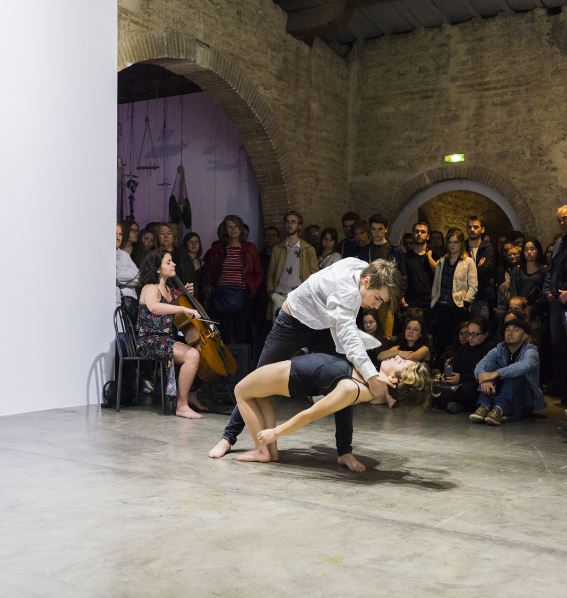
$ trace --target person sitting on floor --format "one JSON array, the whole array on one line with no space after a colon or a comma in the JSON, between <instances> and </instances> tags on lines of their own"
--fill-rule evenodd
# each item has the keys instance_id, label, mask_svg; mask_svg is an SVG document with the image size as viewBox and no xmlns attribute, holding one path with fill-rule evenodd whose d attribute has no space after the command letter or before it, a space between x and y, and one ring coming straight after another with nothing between
<instances>
[{"instance_id":1,"label":"person sitting on floor","mask_svg":"<svg viewBox=\"0 0 567 598\"><path fill-rule=\"evenodd\" d=\"M378 359L381 361L397 356L414 361L421 362L428 362L430 358L429 337L426 332L424 321L417 317L410 317L405 322L403 329L403 333L398 341L391 341L390 346L382 350L378 355Z\"/></svg>"},{"instance_id":2,"label":"person sitting on floor","mask_svg":"<svg viewBox=\"0 0 567 598\"><path fill-rule=\"evenodd\" d=\"M539 378L540 362L537 347L528 341L528 325L525 320L516 317L505 320L504 341L488 352L475 368L474 374L479 383L481 393L477 402L478 408L470 417L470 422L500 425L507 416L525 416L546 407L543 393L539 387Z\"/></svg>"},{"instance_id":3,"label":"person sitting on floor","mask_svg":"<svg viewBox=\"0 0 567 598\"><path fill-rule=\"evenodd\" d=\"M441 350L441 354L436 358L435 365L439 370L443 371L445 363L453 358L462 345L467 345L469 340L468 331L468 320L465 320L457 326L457 340Z\"/></svg>"},{"instance_id":4,"label":"person sitting on floor","mask_svg":"<svg viewBox=\"0 0 567 598\"><path fill-rule=\"evenodd\" d=\"M374 400L393 407L396 402L389 394L388 387L406 386L418 391L408 396L408 402L425 405L428 399L429 376L425 365L397 357L382 362L378 376L381 389L380 396L373 396L363 378L344 356L313 353L294 357L288 360L263 366L249 374L237 384L234 391L239 409L254 442L256 448L235 457L241 461L268 462L278 460L277 440L280 436L291 433L321 418L353 405ZM276 427L275 411L269 398L273 396L300 398L322 394L327 395L309 408Z\"/></svg>"},{"instance_id":5,"label":"person sitting on floor","mask_svg":"<svg viewBox=\"0 0 567 598\"><path fill-rule=\"evenodd\" d=\"M453 357L446 360L445 364L450 366L443 369L444 373L440 379L440 384L434 384L432 391L433 395L432 402L433 406L445 410L450 413L458 413L464 410L471 412L475 410L479 396L474 374L474 370L479 361L484 357L493 346L488 329L489 324L487 319L482 316L471 317L466 326L467 342L459 346Z\"/></svg>"}]
</instances>

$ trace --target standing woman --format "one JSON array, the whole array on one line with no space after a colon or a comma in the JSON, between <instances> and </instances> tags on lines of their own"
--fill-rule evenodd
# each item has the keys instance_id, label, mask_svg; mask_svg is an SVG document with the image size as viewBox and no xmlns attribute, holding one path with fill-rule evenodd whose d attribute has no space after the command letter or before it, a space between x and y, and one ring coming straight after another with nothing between
<instances>
[{"instance_id":1,"label":"standing woman","mask_svg":"<svg viewBox=\"0 0 567 598\"><path fill-rule=\"evenodd\" d=\"M153 249L155 249L155 237L153 231L146 228L140 232L138 241L134 247L132 254L132 258L138 267L139 268L147 254Z\"/></svg>"},{"instance_id":2,"label":"standing woman","mask_svg":"<svg viewBox=\"0 0 567 598\"><path fill-rule=\"evenodd\" d=\"M124 236L123 231L123 227L121 223L117 223L116 228L116 306L120 305L122 301L122 297L130 297L137 300L136 288L138 287L138 276L139 272L137 266L132 260L129 254L121 248Z\"/></svg>"},{"instance_id":3,"label":"standing woman","mask_svg":"<svg viewBox=\"0 0 567 598\"><path fill-rule=\"evenodd\" d=\"M200 300L202 299L201 286L202 268L204 264L202 257L202 249L200 237L196 232L191 232L186 234L179 250L180 261L179 268L179 276L184 283L192 283L194 286L194 295Z\"/></svg>"},{"instance_id":4,"label":"standing woman","mask_svg":"<svg viewBox=\"0 0 567 598\"><path fill-rule=\"evenodd\" d=\"M138 242L139 236L139 228L138 224L134 221L130 220L126 220L121 223L123 231L123 238L121 248L124 251L131 257L135 246Z\"/></svg>"},{"instance_id":5,"label":"standing woman","mask_svg":"<svg viewBox=\"0 0 567 598\"><path fill-rule=\"evenodd\" d=\"M176 341L176 330L173 324L174 314L185 314L192 319L201 317L196 310L172 304L174 300L181 294L180 290L169 287L167 281L176 275L176 268L170 252L161 247L149 253L140 272L140 281L143 286L141 293L137 329L137 340L139 356L155 359L168 360L168 377L166 395L171 396L177 395L176 416L192 419L197 419L203 417L190 408L190 391L199 365L200 355L198 350L182 342ZM173 363L181 365L176 386ZM199 407L195 399L194 406Z\"/></svg>"},{"instance_id":6,"label":"standing woman","mask_svg":"<svg viewBox=\"0 0 567 598\"><path fill-rule=\"evenodd\" d=\"M257 249L254 243L244 240L245 234L244 221L237 215L227 215L219 227L219 241L215 241L207 253L203 273L203 289L206 298L210 299L211 310L219 322L223 340L227 343L250 343L249 334L249 323L253 298L256 294L263 280L263 271Z\"/></svg>"},{"instance_id":7,"label":"standing woman","mask_svg":"<svg viewBox=\"0 0 567 598\"><path fill-rule=\"evenodd\" d=\"M162 248L169 252L176 263L180 261L178 251L178 241L175 235L174 230L168 223L160 223L157 227L157 235L156 248Z\"/></svg>"},{"instance_id":8,"label":"standing woman","mask_svg":"<svg viewBox=\"0 0 567 598\"><path fill-rule=\"evenodd\" d=\"M463 320L467 320L469 316L469 307L475 296L478 289L477 269L474 261L465 250L465 240L463 231L457 228L450 228L447 233L447 253L437 262L432 289L432 296L431 307L434 311L435 333L437 348L437 352L441 353L455 340L458 326Z\"/></svg>"},{"instance_id":9,"label":"standing woman","mask_svg":"<svg viewBox=\"0 0 567 598\"><path fill-rule=\"evenodd\" d=\"M329 266L343 258L340 253L335 250L338 243L338 234L335 228L325 228L321 233L319 249L317 256L319 270Z\"/></svg>"},{"instance_id":10,"label":"standing woman","mask_svg":"<svg viewBox=\"0 0 567 598\"><path fill-rule=\"evenodd\" d=\"M520 256L520 263L519 267L512 270L510 274L510 297L525 297L528 301L531 311L538 299L542 297L543 282L545 277L543 249L538 239L532 238L528 238L524 242Z\"/></svg>"}]
</instances>

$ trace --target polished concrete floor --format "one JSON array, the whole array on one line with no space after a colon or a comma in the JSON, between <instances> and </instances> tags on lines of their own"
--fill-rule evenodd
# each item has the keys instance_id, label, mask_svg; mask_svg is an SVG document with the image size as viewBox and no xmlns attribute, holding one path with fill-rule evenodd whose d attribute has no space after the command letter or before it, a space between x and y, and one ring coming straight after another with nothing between
<instances>
[{"instance_id":1,"label":"polished concrete floor","mask_svg":"<svg viewBox=\"0 0 567 598\"><path fill-rule=\"evenodd\" d=\"M0 462L1 472L0 597L104 597L115 596L200 597L335 596L562 597L567 595L567 443L561 442L554 428L566 418L558 406L549 407L544 416L496 427L469 424L466 416L361 405L355 409L355 451L367 466L367 473L354 475L335 465L333 419L323 421L281 440L281 464L240 464L230 455L216 462L205 455L219 437L228 417L208 414L202 421L187 421L139 407L116 413L94 407L58 410L0 418ZM289 401L279 408L281 415L290 415L303 405ZM245 435L235 448L243 449L251 445Z\"/></svg>"}]
</instances>

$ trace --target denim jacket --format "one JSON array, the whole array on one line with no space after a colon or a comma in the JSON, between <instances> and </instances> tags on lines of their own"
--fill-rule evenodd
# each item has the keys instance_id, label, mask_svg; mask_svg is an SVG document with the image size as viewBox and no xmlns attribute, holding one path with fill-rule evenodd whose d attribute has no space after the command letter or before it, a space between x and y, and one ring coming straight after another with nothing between
<instances>
[{"instance_id":1,"label":"denim jacket","mask_svg":"<svg viewBox=\"0 0 567 598\"><path fill-rule=\"evenodd\" d=\"M510 364L509 353L505 342L501 342L481 359L475 368L474 373L476 380L481 372L485 372L498 371L500 379L512 378L517 377L524 376L532 391L533 397L533 407L534 411L540 410L546 408L546 403L542 391L539 387L540 363L538 350L536 346L531 343L527 342L519 349L519 354L515 362Z\"/></svg>"}]
</instances>

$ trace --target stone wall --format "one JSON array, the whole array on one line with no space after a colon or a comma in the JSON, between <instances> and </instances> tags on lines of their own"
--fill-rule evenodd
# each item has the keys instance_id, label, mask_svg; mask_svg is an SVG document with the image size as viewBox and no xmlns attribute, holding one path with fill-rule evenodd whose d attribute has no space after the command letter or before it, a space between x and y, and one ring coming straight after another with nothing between
<instances>
[{"instance_id":1,"label":"stone wall","mask_svg":"<svg viewBox=\"0 0 567 598\"><path fill-rule=\"evenodd\" d=\"M462 177L484 182L503 194L512 205L529 233L536 233L546 242L555 230L554 209L566 200L567 178L567 109L564 99L567 95L567 12L550 18L543 9L528 13L506 16L437 29L419 30L412 34L388 37L368 43L354 56L350 67L352 84L349 120L354 129L350 131L349 183L353 207L366 215L379 209L392 219L414 194L436 181ZM442 155L454 152L465 152L467 162L444 167L441 163Z\"/></svg>"},{"instance_id":2,"label":"stone wall","mask_svg":"<svg viewBox=\"0 0 567 598\"><path fill-rule=\"evenodd\" d=\"M511 229L511 225L505 214L497 204L480 194L469 191L455 191L440 194L422 205L419 211L422 218L429 223L432 229L441 231L445 234L449 228L456 227L466 232L466 216L471 215L477 215L486 222L486 233L491 235L491 239L495 240L501 235L507 235Z\"/></svg>"},{"instance_id":3,"label":"stone wall","mask_svg":"<svg viewBox=\"0 0 567 598\"><path fill-rule=\"evenodd\" d=\"M192 61L202 62L194 73L195 79L225 110L239 131L253 163L259 183L266 223L280 223L282 213L290 207L303 211L306 223L319 222L324 225L337 225L337 219L349 197L346 170L346 127L348 76L346 63L318 39L311 48L286 33L286 13L269 0L119 0L119 69L133 62L162 57L164 47L175 72L191 75ZM152 56L157 48L162 56Z\"/></svg>"}]
</instances>

